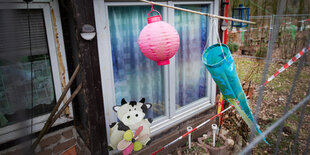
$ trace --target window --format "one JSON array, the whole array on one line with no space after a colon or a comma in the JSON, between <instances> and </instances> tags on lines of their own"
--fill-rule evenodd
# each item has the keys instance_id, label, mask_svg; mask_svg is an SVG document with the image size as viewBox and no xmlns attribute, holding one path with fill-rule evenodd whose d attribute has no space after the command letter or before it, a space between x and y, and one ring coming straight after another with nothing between
<instances>
[{"instance_id":1,"label":"window","mask_svg":"<svg viewBox=\"0 0 310 155\"><path fill-rule=\"evenodd\" d=\"M31 3L28 10L25 3L19 3L12 5L4 5L0 7L0 35L2 36L0 39L0 112L0 144L41 130L50 112L53 108L62 91L61 83L68 81L67 73L64 74L65 81L61 81L60 72L58 63L59 59L65 60L65 56L64 49L59 46L63 46L63 41L60 36L58 40L55 40L52 24L53 23L49 3ZM68 121L68 118L60 118L55 125ZM61 36L61 26L57 26L53 28ZM57 17L58 13L58 8L53 4L55 12L52 14ZM60 19L56 19L54 24L59 24ZM57 56L57 52L56 48L58 48L61 56ZM62 65L66 66L66 61L62 61Z\"/></svg>"},{"instance_id":2,"label":"window","mask_svg":"<svg viewBox=\"0 0 310 155\"><path fill-rule=\"evenodd\" d=\"M213 31L209 30L210 23L207 17L197 15L157 6L153 7L160 12L164 20L175 27L180 36L180 47L176 55L170 60L170 64L165 66L159 66L154 62L145 57L140 50L138 44L139 33L147 23L146 17L151 8L150 5L138 2L110 2L94 1L98 41L102 44L98 44L102 79L103 92L107 125L117 120L116 113L111 109L115 105L119 105L122 98L124 98L128 101L133 100L139 101L141 97L145 97L147 102L154 104L147 116L154 119L151 129L153 135L156 134L170 126L190 117L212 106L215 96L215 85L212 81L201 60L202 53L206 43L207 37ZM213 2L177 2L169 1L161 3L208 13L213 13ZM211 43L215 39L210 39Z\"/></svg>"},{"instance_id":3,"label":"window","mask_svg":"<svg viewBox=\"0 0 310 155\"><path fill-rule=\"evenodd\" d=\"M164 89L164 78L163 74L164 69L149 59L145 59L145 57L139 50L138 41L139 33L147 23L147 20L142 20L147 14L150 8L143 6L133 6L129 7L125 6L109 6L108 9L110 28L111 43L113 67L114 83L116 105L120 105L122 97L128 100L139 100L139 98L144 97L149 101L155 103L150 112L148 117L156 118L165 114ZM156 7L161 13L162 8Z\"/></svg>"},{"instance_id":4,"label":"window","mask_svg":"<svg viewBox=\"0 0 310 155\"><path fill-rule=\"evenodd\" d=\"M2 119L0 127L2 127L31 118L32 115L37 116L50 112L55 104L55 97L49 54L46 37L45 26L43 18L43 11L38 9L34 10L29 10L30 20L31 44L31 52L30 49L30 44L28 24L28 19L27 17L28 13L26 9L20 9L18 10L0 10L0 15L6 20L1 20L0 26L3 28L0 31L2 37L0 40L3 43L0 47L1 54L0 59L0 104L0 116Z\"/></svg>"},{"instance_id":5,"label":"window","mask_svg":"<svg viewBox=\"0 0 310 155\"><path fill-rule=\"evenodd\" d=\"M197 100L207 97L207 77L206 70L205 66L201 62L203 50L205 46L206 42L207 32L207 17L189 13L183 11L175 10L174 17L174 25L179 33L180 37L180 46L179 50L176 55L176 61L175 65L176 71L176 110L182 107L190 104ZM184 8L201 12L208 12L208 5L205 4L201 5L175 5L178 7Z\"/></svg>"}]
</instances>

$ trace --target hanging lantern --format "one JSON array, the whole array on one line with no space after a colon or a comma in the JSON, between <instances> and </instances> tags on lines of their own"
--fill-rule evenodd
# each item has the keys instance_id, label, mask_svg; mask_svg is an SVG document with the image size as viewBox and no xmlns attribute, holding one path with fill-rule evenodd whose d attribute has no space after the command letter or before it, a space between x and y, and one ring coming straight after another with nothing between
<instances>
[{"instance_id":1,"label":"hanging lantern","mask_svg":"<svg viewBox=\"0 0 310 155\"><path fill-rule=\"evenodd\" d=\"M233 8L232 13L232 17L237 19L249 21L249 8L244 7L241 3L238 8ZM248 27L248 24L239 22L236 22L232 21L232 26L235 27Z\"/></svg>"},{"instance_id":2,"label":"hanging lantern","mask_svg":"<svg viewBox=\"0 0 310 155\"><path fill-rule=\"evenodd\" d=\"M145 56L150 59L157 62L157 65L165 65L169 64L169 59L174 56L177 51L179 47L180 42L179 35L175 28L167 23L162 21L162 17L161 17L160 13L152 8L150 12L148 13L147 17L148 25L145 26L140 33L138 43L139 41L139 45L140 49ZM156 12L160 15L149 17L150 13L154 11Z\"/></svg>"}]
</instances>

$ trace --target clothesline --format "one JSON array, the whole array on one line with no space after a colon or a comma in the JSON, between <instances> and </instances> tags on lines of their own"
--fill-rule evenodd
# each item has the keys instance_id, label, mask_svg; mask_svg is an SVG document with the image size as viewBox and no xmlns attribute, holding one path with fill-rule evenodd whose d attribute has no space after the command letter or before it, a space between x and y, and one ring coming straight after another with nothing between
<instances>
[{"instance_id":1,"label":"clothesline","mask_svg":"<svg viewBox=\"0 0 310 155\"><path fill-rule=\"evenodd\" d=\"M168 5L163 4L150 1L146 0L140 0L141 2L145 2L151 4L161 6L170 8L183 11L192 13L201 15L210 17L222 19L232 21L244 23L251 24L256 24L256 22L249 21L237 19L234 18L221 16L207 13L200 12L192 10L182 8Z\"/></svg>"}]
</instances>

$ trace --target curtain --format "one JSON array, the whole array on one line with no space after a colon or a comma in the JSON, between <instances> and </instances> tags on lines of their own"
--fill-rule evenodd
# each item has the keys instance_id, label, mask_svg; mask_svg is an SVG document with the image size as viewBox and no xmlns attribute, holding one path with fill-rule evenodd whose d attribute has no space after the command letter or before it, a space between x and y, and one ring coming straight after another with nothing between
<instances>
[{"instance_id":1,"label":"curtain","mask_svg":"<svg viewBox=\"0 0 310 155\"><path fill-rule=\"evenodd\" d=\"M164 115L165 111L165 106L164 99L165 95L164 89L163 66L157 66L156 62L150 60L143 55L138 46L138 38L140 32L147 23L147 15L151 8L150 6L109 6L108 8L111 45L112 51L113 69L115 90L116 104L120 105L122 98L125 98L128 102L133 100L138 101L143 97L147 100L145 101L154 105L148 113L147 117L154 118ZM161 7L153 7L160 12L161 12Z\"/></svg>"},{"instance_id":2,"label":"curtain","mask_svg":"<svg viewBox=\"0 0 310 155\"><path fill-rule=\"evenodd\" d=\"M180 47L176 55L176 109L182 107L202 98L207 97L207 84L206 70L202 62L202 56L203 50L205 46L207 38L207 17L186 12L182 11L175 10L175 16L174 23L177 30L180 36ZM180 7L207 13L208 11L208 5L177 5L177 7Z\"/></svg>"}]
</instances>

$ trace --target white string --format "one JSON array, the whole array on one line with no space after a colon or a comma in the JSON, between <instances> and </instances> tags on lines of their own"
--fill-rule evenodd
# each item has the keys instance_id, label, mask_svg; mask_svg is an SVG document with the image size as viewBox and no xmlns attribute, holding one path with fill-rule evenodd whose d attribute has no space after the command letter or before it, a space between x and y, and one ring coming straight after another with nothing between
<instances>
[{"instance_id":1,"label":"white string","mask_svg":"<svg viewBox=\"0 0 310 155\"><path fill-rule=\"evenodd\" d=\"M211 35L213 31L213 25L211 21L211 25L210 30L208 34L207 40L206 41L205 46L203 50L204 52L209 45L210 45L209 40L210 37L211 39ZM212 18L210 18L210 20L215 20Z\"/></svg>"},{"instance_id":2,"label":"white string","mask_svg":"<svg viewBox=\"0 0 310 155\"><path fill-rule=\"evenodd\" d=\"M227 60L223 49L221 40L220 39L218 31L216 34L217 34L216 37L217 35L217 39L220 45L223 56L227 62ZM217 31L218 29L217 25L214 19L213 20L214 24L216 28Z\"/></svg>"},{"instance_id":3,"label":"white string","mask_svg":"<svg viewBox=\"0 0 310 155\"><path fill-rule=\"evenodd\" d=\"M213 29L214 27L216 31L218 30L217 27L217 25L214 18L210 17L211 22L211 26L210 30L211 30L209 34L208 35L205 46L203 50L204 52L206 49L208 45L209 47L209 43L208 42L210 37L211 39L211 35L213 31ZM220 45L221 49L221 50L226 61L227 61L224 51L222 47L221 41L219 35L219 34L220 33L216 32L217 40Z\"/></svg>"}]
</instances>

